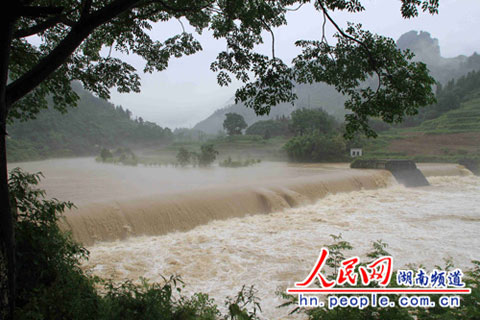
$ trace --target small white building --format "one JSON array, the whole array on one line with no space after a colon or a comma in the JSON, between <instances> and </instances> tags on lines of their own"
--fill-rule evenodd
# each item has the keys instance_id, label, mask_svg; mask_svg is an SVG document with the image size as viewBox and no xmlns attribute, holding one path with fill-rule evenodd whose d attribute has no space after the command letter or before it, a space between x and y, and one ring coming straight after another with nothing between
<instances>
[{"instance_id":1,"label":"small white building","mask_svg":"<svg viewBox=\"0 0 480 320\"><path fill-rule=\"evenodd\" d=\"M363 151L362 148L351 148L350 151L350 156L353 157L359 157L363 155Z\"/></svg>"}]
</instances>

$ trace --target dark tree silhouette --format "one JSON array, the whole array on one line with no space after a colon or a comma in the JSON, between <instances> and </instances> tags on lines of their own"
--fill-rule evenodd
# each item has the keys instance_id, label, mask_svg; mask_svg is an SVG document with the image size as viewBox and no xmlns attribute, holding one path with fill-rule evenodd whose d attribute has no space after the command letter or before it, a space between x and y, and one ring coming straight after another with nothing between
<instances>
[{"instance_id":1,"label":"dark tree silhouette","mask_svg":"<svg viewBox=\"0 0 480 320\"><path fill-rule=\"evenodd\" d=\"M241 135L243 129L247 128L247 124L242 116L236 113L227 113L225 119L223 123L223 128L227 131L228 135L232 136L233 135Z\"/></svg>"}]
</instances>

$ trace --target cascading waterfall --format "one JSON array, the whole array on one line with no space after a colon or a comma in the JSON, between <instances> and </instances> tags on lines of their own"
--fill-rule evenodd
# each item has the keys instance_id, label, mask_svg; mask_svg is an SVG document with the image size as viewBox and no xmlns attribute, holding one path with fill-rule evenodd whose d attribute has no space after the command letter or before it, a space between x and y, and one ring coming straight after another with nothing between
<instances>
[{"instance_id":1,"label":"cascading waterfall","mask_svg":"<svg viewBox=\"0 0 480 320\"><path fill-rule=\"evenodd\" d=\"M385 187L395 182L389 172L382 170L347 170L340 172L323 172L309 177L291 178L276 184L265 184L260 187L244 186L239 188L221 187L169 194L154 195L131 200L102 202L85 205L78 209L67 213L62 227L71 231L74 239L86 245L90 245L97 241L108 241L127 238L131 236L152 235L160 235L176 231L186 231L214 220L220 220L252 214L262 214L280 211L287 208L310 204L328 194L366 189L373 189Z\"/></svg>"}]
</instances>

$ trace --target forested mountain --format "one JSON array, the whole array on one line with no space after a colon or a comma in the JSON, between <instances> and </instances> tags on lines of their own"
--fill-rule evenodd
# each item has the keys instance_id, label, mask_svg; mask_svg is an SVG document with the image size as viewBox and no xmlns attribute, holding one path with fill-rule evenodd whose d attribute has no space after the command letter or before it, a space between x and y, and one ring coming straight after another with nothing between
<instances>
[{"instance_id":1,"label":"forested mountain","mask_svg":"<svg viewBox=\"0 0 480 320\"><path fill-rule=\"evenodd\" d=\"M343 96L336 91L333 87L323 84L314 84L312 85L300 85L296 87L296 91L298 99L293 107L291 104L280 104L273 108L270 115L257 117L252 109L245 108L243 104L232 104L216 111L210 116L196 125L194 129L201 130L207 133L216 133L222 129L222 125L226 113L234 112L243 116L249 126L257 121L271 119L283 115L288 116L295 110L303 108L322 108L339 120L343 121L345 113L343 105L345 100ZM474 70L480 70L480 55L476 53L469 57L463 56L459 56L455 58L442 58L438 40L431 37L430 33L424 32L411 31L402 35L397 42L397 46L402 49L411 49L415 54L417 60L422 61L426 63L433 77L440 83L445 84L453 78L457 78Z\"/></svg>"},{"instance_id":2,"label":"forested mountain","mask_svg":"<svg viewBox=\"0 0 480 320\"><path fill-rule=\"evenodd\" d=\"M77 84L73 84L75 90L80 97L77 107L69 109L67 113L63 114L52 108L42 111L35 120L30 120L26 122L15 122L7 127L8 135L7 144L8 158L10 162L64 156L79 156L96 154L103 147L111 148L123 146L128 147L136 147L160 145L170 141L173 133L167 128L163 128L151 122L145 121L141 118L132 119L132 114L128 109L124 109L120 106L115 106L107 101L96 97L83 89Z\"/></svg>"},{"instance_id":3,"label":"forested mountain","mask_svg":"<svg viewBox=\"0 0 480 320\"><path fill-rule=\"evenodd\" d=\"M462 104L471 100L477 100L480 89L480 71L471 71L455 80L453 79L448 82L444 85L439 84L436 91L437 103L434 104L425 108L420 109L417 115L406 118L404 122L398 124L397 127L411 127L426 123L430 120L438 118L451 111L460 108ZM473 129L468 126L460 126L457 130L468 130ZM477 121L474 117L478 112L478 110L472 113L472 117L467 121ZM464 116L469 117L465 113Z\"/></svg>"}]
</instances>

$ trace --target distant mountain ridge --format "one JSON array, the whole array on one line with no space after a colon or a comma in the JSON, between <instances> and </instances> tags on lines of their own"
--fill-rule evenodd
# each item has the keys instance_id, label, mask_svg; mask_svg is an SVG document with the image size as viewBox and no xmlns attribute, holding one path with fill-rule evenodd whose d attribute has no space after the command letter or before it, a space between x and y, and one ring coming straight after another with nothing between
<instances>
[{"instance_id":1,"label":"distant mountain ridge","mask_svg":"<svg viewBox=\"0 0 480 320\"><path fill-rule=\"evenodd\" d=\"M215 134L223 130L223 123L226 113L233 112L242 115L249 126L250 125L261 120L272 119L284 115L289 115L297 109L304 108L317 108L320 106L330 114L339 119L343 119L345 113L343 106L345 98L332 87L322 83L307 85L302 84L295 87L298 98L294 105L287 103L282 103L272 108L269 115L261 116L257 116L253 110L247 107L242 103L228 105L221 109L216 110L212 115L196 124L193 129L202 131L209 134Z\"/></svg>"},{"instance_id":2,"label":"distant mountain ridge","mask_svg":"<svg viewBox=\"0 0 480 320\"><path fill-rule=\"evenodd\" d=\"M343 105L346 99L332 87L324 84L302 85L296 85L296 91L298 98L294 105L284 103L272 108L270 115L264 116L257 116L253 110L245 107L242 103L228 105L221 109L216 110L213 114L196 124L193 129L202 131L211 134L215 134L219 131L223 131L223 122L225 118L225 114L231 112L237 113L243 116L248 125L261 120L271 119L283 115L288 116L295 110L299 108L322 108L339 120L343 120L345 113ZM453 58L442 58L440 47L438 40L432 37L429 32L419 31L411 31L401 35L397 42L397 46L402 50L409 49L413 51L416 55L415 59L426 63L433 77L438 81L444 84L453 78L457 78L473 70L480 70L480 55L476 53L469 57L463 55Z\"/></svg>"}]
</instances>

